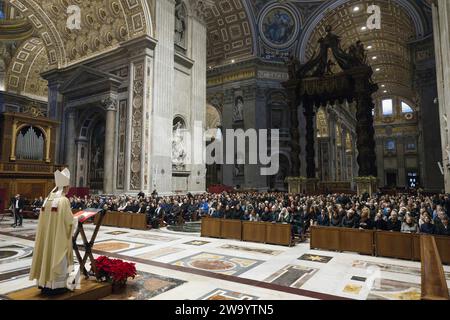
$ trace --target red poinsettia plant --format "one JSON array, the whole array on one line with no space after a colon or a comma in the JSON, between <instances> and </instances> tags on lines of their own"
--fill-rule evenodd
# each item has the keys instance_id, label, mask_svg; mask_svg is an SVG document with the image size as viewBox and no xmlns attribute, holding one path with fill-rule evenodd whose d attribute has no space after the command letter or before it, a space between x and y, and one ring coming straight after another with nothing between
<instances>
[{"instance_id":1,"label":"red poinsettia plant","mask_svg":"<svg viewBox=\"0 0 450 320\"><path fill-rule=\"evenodd\" d=\"M130 278L135 278L137 274L136 268L134 263L129 263L119 259L111 259L105 256L101 256L95 260L96 262L96 267L98 272L98 276L99 280L107 281L111 281L114 283L124 283Z\"/></svg>"}]
</instances>

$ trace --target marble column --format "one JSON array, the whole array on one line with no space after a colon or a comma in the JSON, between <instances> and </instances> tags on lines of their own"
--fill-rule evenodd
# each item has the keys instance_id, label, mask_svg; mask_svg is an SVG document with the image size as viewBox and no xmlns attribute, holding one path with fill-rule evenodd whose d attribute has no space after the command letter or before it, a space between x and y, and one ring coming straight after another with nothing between
<instances>
[{"instance_id":1,"label":"marble column","mask_svg":"<svg viewBox=\"0 0 450 320\"><path fill-rule=\"evenodd\" d=\"M359 174L360 177L370 177L368 176L376 177L378 172L376 166L375 140L374 138L375 132L373 124L373 118L372 114L373 104L370 92L358 92L356 97L357 107L356 117L357 121L356 132L357 130L357 144L359 155L358 154Z\"/></svg>"},{"instance_id":2,"label":"marble column","mask_svg":"<svg viewBox=\"0 0 450 320\"><path fill-rule=\"evenodd\" d=\"M305 98L303 108L304 106L304 114L306 118L306 142L307 140L306 149L307 175L307 179L312 179L316 178L315 155L315 139L314 135L315 131L314 119L315 115L314 108L314 104L312 100Z\"/></svg>"},{"instance_id":3,"label":"marble column","mask_svg":"<svg viewBox=\"0 0 450 320\"><path fill-rule=\"evenodd\" d=\"M435 41L437 76L437 80L439 107L441 123L440 122L441 132L442 148L445 185L445 191L450 193L450 147L449 126L450 124L448 118L450 115L450 2L447 0L432 0L433 22L433 30Z\"/></svg>"},{"instance_id":4,"label":"marble column","mask_svg":"<svg viewBox=\"0 0 450 320\"><path fill-rule=\"evenodd\" d=\"M104 160L104 183L103 192L108 195L113 194L114 190L114 171L115 147L116 125L117 99L113 98L108 98L104 100L103 99L102 104L106 111L105 139Z\"/></svg>"},{"instance_id":5,"label":"marble column","mask_svg":"<svg viewBox=\"0 0 450 320\"><path fill-rule=\"evenodd\" d=\"M299 116L299 111L298 113L299 106L299 102L297 96L297 83L294 81L290 81L285 84L285 88L287 89L288 97L288 101L290 113L290 136L291 140L290 144L291 150L291 170L290 175L293 177L300 177L300 139Z\"/></svg>"},{"instance_id":6,"label":"marble column","mask_svg":"<svg viewBox=\"0 0 450 320\"><path fill-rule=\"evenodd\" d=\"M71 173L71 185L75 186L76 180L75 182L76 174L76 151L75 147L76 131L76 121L77 113L74 109L67 112L66 123L66 129L67 127L65 138L65 163L70 171Z\"/></svg>"},{"instance_id":7,"label":"marble column","mask_svg":"<svg viewBox=\"0 0 450 320\"><path fill-rule=\"evenodd\" d=\"M377 157L377 167L379 183L380 186L385 186L385 178L384 157L384 138L379 136L376 140L377 155L379 155L379 157Z\"/></svg>"},{"instance_id":8,"label":"marble column","mask_svg":"<svg viewBox=\"0 0 450 320\"><path fill-rule=\"evenodd\" d=\"M153 108L151 146L151 157L150 162L153 168L152 174L155 178L150 180L155 182L154 188L161 194L168 194L172 192L172 134L174 111L174 96L176 93L176 88L174 88L174 69L175 65L174 60L175 49L174 38L175 12L175 0L155 0L155 14L157 23L155 33L157 36L158 43L155 49L154 68L154 77L156 81L153 87Z\"/></svg>"},{"instance_id":9,"label":"marble column","mask_svg":"<svg viewBox=\"0 0 450 320\"><path fill-rule=\"evenodd\" d=\"M48 107L47 114L50 119L59 121L61 123L58 129L55 128L55 155L50 155L55 161L56 163L63 164L65 159L65 122L63 121L64 113L64 96L60 93L60 89L63 84L63 81L57 71L51 71L43 76L48 82Z\"/></svg>"},{"instance_id":10,"label":"marble column","mask_svg":"<svg viewBox=\"0 0 450 320\"><path fill-rule=\"evenodd\" d=\"M207 80L206 76L207 72L207 30L204 13L199 7L199 3L191 1L191 6L193 10L190 11L189 20L190 31L189 36L191 52L190 58L195 62L192 68L191 85L192 89L191 102L191 123L190 127L192 128L191 133L195 138L194 131L197 131L198 133L206 127L206 104L207 96L206 92ZM205 143L202 138L201 141L192 141L191 146L191 152L192 156L191 175L189 179L188 186L189 191L194 192L199 192L206 191L206 167L202 159L202 150L199 145L204 145Z\"/></svg>"}]
</instances>

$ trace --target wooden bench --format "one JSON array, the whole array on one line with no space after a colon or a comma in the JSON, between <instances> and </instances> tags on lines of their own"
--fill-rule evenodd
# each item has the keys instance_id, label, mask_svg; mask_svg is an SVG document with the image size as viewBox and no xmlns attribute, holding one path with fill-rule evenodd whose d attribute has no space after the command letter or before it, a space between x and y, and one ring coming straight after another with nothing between
<instances>
[{"instance_id":1,"label":"wooden bench","mask_svg":"<svg viewBox=\"0 0 450 320\"><path fill-rule=\"evenodd\" d=\"M108 211L105 216L102 224L105 226L133 229L143 230L147 230L147 218L146 214L127 213L121 212L114 212ZM95 217L94 224L98 224L98 217Z\"/></svg>"},{"instance_id":2,"label":"wooden bench","mask_svg":"<svg viewBox=\"0 0 450 320\"><path fill-rule=\"evenodd\" d=\"M420 241L425 235L396 232L391 232L330 227L311 226L310 249L317 249L343 252L348 251L368 255L374 255L384 257L418 261L421 260L420 245ZM435 240L437 249L440 255L441 261L445 264L450 265L450 237L444 236L432 236Z\"/></svg>"},{"instance_id":3,"label":"wooden bench","mask_svg":"<svg viewBox=\"0 0 450 320\"><path fill-rule=\"evenodd\" d=\"M446 280L442 263L436 242L436 239L432 236L420 236L421 260L421 300L448 300L450 299Z\"/></svg>"},{"instance_id":4,"label":"wooden bench","mask_svg":"<svg viewBox=\"0 0 450 320\"><path fill-rule=\"evenodd\" d=\"M201 237L208 237L246 241L265 243L288 246L292 245L292 230L290 224L269 223L263 222L253 222L228 219L217 219L209 217L205 217L202 219L201 232Z\"/></svg>"}]
</instances>

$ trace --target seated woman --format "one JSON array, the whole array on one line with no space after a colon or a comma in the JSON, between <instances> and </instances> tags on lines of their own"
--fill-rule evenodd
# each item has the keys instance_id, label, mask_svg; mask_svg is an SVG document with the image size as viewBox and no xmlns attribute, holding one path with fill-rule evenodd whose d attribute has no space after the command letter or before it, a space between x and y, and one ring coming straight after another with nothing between
<instances>
[{"instance_id":1,"label":"seated woman","mask_svg":"<svg viewBox=\"0 0 450 320\"><path fill-rule=\"evenodd\" d=\"M393 210L388 221L387 222L387 230L389 231L400 232L401 230L401 222L398 218L397 212L394 210Z\"/></svg>"},{"instance_id":2,"label":"seated woman","mask_svg":"<svg viewBox=\"0 0 450 320\"><path fill-rule=\"evenodd\" d=\"M283 208L278 215L277 221L275 222L282 223L290 223L291 217L289 211L288 212L287 208Z\"/></svg>"},{"instance_id":3,"label":"seated woman","mask_svg":"<svg viewBox=\"0 0 450 320\"><path fill-rule=\"evenodd\" d=\"M229 205L226 205L223 215L223 218L226 219L232 219L233 217L233 211L231 210Z\"/></svg>"},{"instance_id":4,"label":"seated woman","mask_svg":"<svg viewBox=\"0 0 450 320\"><path fill-rule=\"evenodd\" d=\"M245 210L243 215L241 217L241 221L249 221L250 219L250 215L249 210Z\"/></svg>"},{"instance_id":5,"label":"seated woman","mask_svg":"<svg viewBox=\"0 0 450 320\"><path fill-rule=\"evenodd\" d=\"M353 228L356 226L357 220L356 218L353 210L348 210L346 214L342 220L341 227L348 228Z\"/></svg>"},{"instance_id":6,"label":"seated woman","mask_svg":"<svg viewBox=\"0 0 450 320\"><path fill-rule=\"evenodd\" d=\"M252 222L259 222L260 220L259 214L256 213L255 209L252 209L250 214L249 221Z\"/></svg>"},{"instance_id":7,"label":"seated woman","mask_svg":"<svg viewBox=\"0 0 450 320\"><path fill-rule=\"evenodd\" d=\"M357 223L357 228L361 229L362 230L372 230L373 228L373 223L371 219L370 218L370 210L368 207L364 207L362 210L360 219Z\"/></svg>"},{"instance_id":8,"label":"seated woman","mask_svg":"<svg viewBox=\"0 0 450 320\"><path fill-rule=\"evenodd\" d=\"M387 230L387 224L383 217L383 215L381 211L380 211L376 214L373 225L376 230L383 231Z\"/></svg>"},{"instance_id":9,"label":"seated woman","mask_svg":"<svg viewBox=\"0 0 450 320\"><path fill-rule=\"evenodd\" d=\"M431 219L429 215L427 213L423 218L423 223L420 227L420 233L429 234L435 234L435 228L433 224L431 223Z\"/></svg>"},{"instance_id":10,"label":"seated woman","mask_svg":"<svg viewBox=\"0 0 450 320\"><path fill-rule=\"evenodd\" d=\"M405 219L401 227L401 232L406 233L418 233L419 231L418 225L417 224L413 218L412 219L411 215L407 214L406 216L405 214Z\"/></svg>"},{"instance_id":11,"label":"seated woman","mask_svg":"<svg viewBox=\"0 0 450 320\"><path fill-rule=\"evenodd\" d=\"M212 217L212 218L216 218L220 219L224 218L224 213L222 209L222 205L220 204L218 204L216 210L213 212Z\"/></svg>"},{"instance_id":12,"label":"seated woman","mask_svg":"<svg viewBox=\"0 0 450 320\"><path fill-rule=\"evenodd\" d=\"M342 220L340 216L336 210L334 210L332 214L332 216L330 220L330 224L329 225L333 227L340 227L341 225L341 220Z\"/></svg>"}]
</instances>

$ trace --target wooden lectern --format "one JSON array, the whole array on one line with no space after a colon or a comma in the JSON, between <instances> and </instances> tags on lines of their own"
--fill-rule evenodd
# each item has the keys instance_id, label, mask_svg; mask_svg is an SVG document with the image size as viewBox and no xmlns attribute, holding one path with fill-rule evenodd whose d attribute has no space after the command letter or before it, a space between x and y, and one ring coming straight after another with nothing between
<instances>
[{"instance_id":1,"label":"wooden lectern","mask_svg":"<svg viewBox=\"0 0 450 320\"><path fill-rule=\"evenodd\" d=\"M93 258L92 250L97 236L105 215L106 215L106 211L102 209L86 209L75 214L74 216L78 218L78 224L77 229L73 237L73 247L82 272L85 275L86 279L89 278L89 273L85 267L88 257L91 263L91 271L93 271L96 277L98 276L94 256ZM84 222L97 215L100 215L93 234L90 241L88 241L86 234L84 230ZM83 244L79 246L77 243L77 240L80 235L83 242ZM81 256L80 249L86 251L83 257Z\"/></svg>"}]
</instances>

